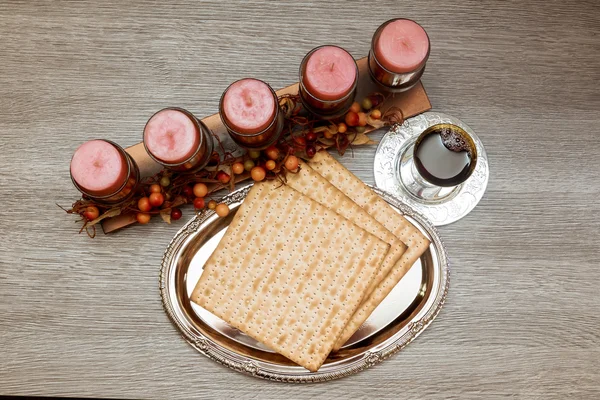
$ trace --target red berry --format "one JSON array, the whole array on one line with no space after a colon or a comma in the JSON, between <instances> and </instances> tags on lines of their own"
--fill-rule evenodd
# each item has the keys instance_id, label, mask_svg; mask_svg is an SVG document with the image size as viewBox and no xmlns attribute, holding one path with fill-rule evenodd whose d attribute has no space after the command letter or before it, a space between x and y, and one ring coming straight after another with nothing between
<instances>
[{"instance_id":1,"label":"red berry","mask_svg":"<svg viewBox=\"0 0 600 400\"><path fill-rule=\"evenodd\" d=\"M285 168L290 171L294 171L298 168L299 164L299 161L297 157L293 155L291 155L286 159L285 164Z\"/></svg>"},{"instance_id":2,"label":"red berry","mask_svg":"<svg viewBox=\"0 0 600 400\"><path fill-rule=\"evenodd\" d=\"M308 145L306 148L306 153L309 158L313 158L316 153L316 147L313 145Z\"/></svg>"},{"instance_id":3,"label":"red berry","mask_svg":"<svg viewBox=\"0 0 600 400\"><path fill-rule=\"evenodd\" d=\"M173 208L171 211L171 219L174 220L179 220L182 216L182 211L178 208Z\"/></svg>"},{"instance_id":4,"label":"red berry","mask_svg":"<svg viewBox=\"0 0 600 400\"><path fill-rule=\"evenodd\" d=\"M295 136L293 139L295 143L299 146L304 147L306 144L306 139L302 136Z\"/></svg>"},{"instance_id":5,"label":"red berry","mask_svg":"<svg viewBox=\"0 0 600 400\"><path fill-rule=\"evenodd\" d=\"M154 192L155 193L151 193L149 197L149 201L150 205L154 207L158 207L162 205L164 202L164 197L162 193L158 193Z\"/></svg>"},{"instance_id":6,"label":"red berry","mask_svg":"<svg viewBox=\"0 0 600 400\"><path fill-rule=\"evenodd\" d=\"M217 180L223 184L225 184L229 182L230 180L230 175L223 171L219 171L217 174Z\"/></svg>"},{"instance_id":7,"label":"red berry","mask_svg":"<svg viewBox=\"0 0 600 400\"><path fill-rule=\"evenodd\" d=\"M152 184L149 189L149 192L152 193L160 193L161 191L162 190L160 185L158 184Z\"/></svg>"},{"instance_id":8,"label":"red berry","mask_svg":"<svg viewBox=\"0 0 600 400\"><path fill-rule=\"evenodd\" d=\"M151 215L147 213L137 213L136 216L138 223L142 224L146 224L150 221L151 217Z\"/></svg>"},{"instance_id":9,"label":"red berry","mask_svg":"<svg viewBox=\"0 0 600 400\"><path fill-rule=\"evenodd\" d=\"M187 185L183 187L182 191L182 195L188 198L191 198L194 194L192 187L188 185Z\"/></svg>"},{"instance_id":10,"label":"red berry","mask_svg":"<svg viewBox=\"0 0 600 400\"><path fill-rule=\"evenodd\" d=\"M205 206L205 202L204 198L200 197L198 197L194 199L193 204L195 209L203 209Z\"/></svg>"},{"instance_id":11,"label":"red berry","mask_svg":"<svg viewBox=\"0 0 600 400\"><path fill-rule=\"evenodd\" d=\"M98 208L94 206L88 206L85 210L83 214L83 215L87 220L91 221L99 217L100 213Z\"/></svg>"},{"instance_id":12,"label":"red berry","mask_svg":"<svg viewBox=\"0 0 600 400\"><path fill-rule=\"evenodd\" d=\"M317 140L317 134L313 131L309 131L306 135L306 140L310 142L313 142Z\"/></svg>"},{"instance_id":13,"label":"red berry","mask_svg":"<svg viewBox=\"0 0 600 400\"><path fill-rule=\"evenodd\" d=\"M279 156L280 152L278 148L273 145L271 146L269 146L265 151L265 153L269 159L273 160L277 160Z\"/></svg>"},{"instance_id":14,"label":"red berry","mask_svg":"<svg viewBox=\"0 0 600 400\"><path fill-rule=\"evenodd\" d=\"M151 210L152 206L150 203L149 198L147 197L142 197L142 198L138 200L138 209L143 212L148 212Z\"/></svg>"},{"instance_id":15,"label":"red berry","mask_svg":"<svg viewBox=\"0 0 600 400\"><path fill-rule=\"evenodd\" d=\"M357 126L359 123L359 117L358 113L351 111L349 111L346 115L345 117L345 121L346 125L351 126Z\"/></svg>"}]
</instances>

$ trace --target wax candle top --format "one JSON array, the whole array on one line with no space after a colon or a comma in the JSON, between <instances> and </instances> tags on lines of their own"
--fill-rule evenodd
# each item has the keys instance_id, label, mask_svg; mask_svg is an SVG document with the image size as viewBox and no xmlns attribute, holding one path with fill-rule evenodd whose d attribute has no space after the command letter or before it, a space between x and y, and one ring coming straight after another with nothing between
<instances>
[{"instance_id":1,"label":"wax candle top","mask_svg":"<svg viewBox=\"0 0 600 400\"><path fill-rule=\"evenodd\" d=\"M200 133L196 123L192 119L188 114L176 109L164 109L153 115L147 123L144 129L144 142L147 149L154 157L168 164L176 164L187 160L196 152L200 141Z\"/></svg>"},{"instance_id":2,"label":"wax candle top","mask_svg":"<svg viewBox=\"0 0 600 400\"><path fill-rule=\"evenodd\" d=\"M262 131L268 127L273 120L275 115L277 106L274 95L270 87L265 83L257 79L247 78L235 82L229 86L225 93L222 101L223 117L231 129L246 134L254 134Z\"/></svg>"},{"instance_id":3,"label":"wax candle top","mask_svg":"<svg viewBox=\"0 0 600 400\"><path fill-rule=\"evenodd\" d=\"M103 140L92 140L81 145L75 152L71 161L70 168L71 175L73 179L82 189L91 194L98 196L106 196L117 192L127 179L128 169L128 165L126 160L122 153L112 144Z\"/></svg>"},{"instance_id":4,"label":"wax candle top","mask_svg":"<svg viewBox=\"0 0 600 400\"><path fill-rule=\"evenodd\" d=\"M429 39L425 31L420 25L413 21L405 19L399 19L390 22L384 27L376 41L374 49L377 60L383 67L392 72L401 73L412 72L424 61L427 56L429 49Z\"/></svg>"},{"instance_id":5,"label":"wax candle top","mask_svg":"<svg viewBox=\"0 0 600 400\"><path fill-rule=\"evenodd\" d=\"M353 58L348 52L341 48L334 46L323 46L314 51L309 57L304 68L303 83L310 94L319 99L324 100L337 100L348 94L351 90L357 78L357 69L356 64Z\"/></svg>"}]
</instances>

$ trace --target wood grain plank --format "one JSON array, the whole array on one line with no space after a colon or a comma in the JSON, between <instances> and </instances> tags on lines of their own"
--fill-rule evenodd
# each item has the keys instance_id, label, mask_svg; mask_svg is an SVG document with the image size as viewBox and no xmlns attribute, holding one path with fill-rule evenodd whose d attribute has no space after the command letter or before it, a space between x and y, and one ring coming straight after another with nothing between
<instances>
[{"instance_id":1,"label":"wood grain plank","mask_svg":"<svg viewBox=\"0 0 600 400\"><path fill-rule=\"evenodd\" d=\"M600 228L600 183L597 172L600 156L600 31L600 3L593 1L381 1L374 3L339 1L210 1L132 2L1 1L0 5L0 155L0 394L145 398L420 398L435 399L458 398L590 399L600 397L600 317L598 235ZM423 81L435 109L463 118L483 139L490 159L491 175L488 190L479 206L466 218L441 230L452 260L452 280L448 301L438 318L414 343L379 366L349 378L325 384L296 386L271 383L237 374L201 356L181 339L162 309L158 289L159 265L163 250L186 218L169 226L160 223L138 226L92 240L76 233L76 224L53 204L68 204L76 195L68 176L68 161L78 143L101 136L127 146L139 143L144 123L154 111L168 105L180 105L203 117L216 112L220 95L231 81L250 75L265 80L277 88L296 82L300 60L309 49L326 42L342 45L357 58L366 55L372 33L380 23L395 16L412 17L424 25L432 40L432 52ZM373 183L372 164L375 147L355 149L354 158L344 157L343 163L368 183Z\"/></svg>"}]
</instances>

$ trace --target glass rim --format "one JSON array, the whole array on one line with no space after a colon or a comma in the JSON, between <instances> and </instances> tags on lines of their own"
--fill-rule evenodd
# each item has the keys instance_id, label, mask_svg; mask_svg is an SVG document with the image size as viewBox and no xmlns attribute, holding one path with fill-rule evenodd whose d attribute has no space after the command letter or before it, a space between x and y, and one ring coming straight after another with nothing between
<instances>
[{"instance_id":1,"label":"glass rim","mask_svg":"<svg viewBox=\"0 0 600 400\"><path fill-rule=\"evenodd\" d=\"M310 97L315 100L326 104L330 104L345 101L355 92L358 85L359 77L359 69L355 59L350 52L343 48L339 46L331 44L324 44L316 47L309 51L303 58L300 65L299 72L299 88ZM332 100L325 100L318 97L311 93L306 87L303 82L303 73L309 58L316 51L325 47L335 47L342 50L348 54L352 59L354 63L355 69L355 76L353 84L347 94L342 97L338 99Z\"/></svg>"},{"instance_id":2,"label":"glass rim","mask_svg":"<svg viewBox=\"0 0 600 400\"><path fill-rule=\"evenodd\" d=\"M246 137L248 138L257 137L267 132L277 123L280 112L279 99L276 93L270 85L264 81L256 78L241 78L229 84L225 90L222 94L219 103L219 115L221 120L227 131L236 133L235 135ZM228 123L223 110L223 102L225 95L233 84L244 80L253 80L261 82L267 86L273 95L275 111L272 119L268 126L262 130L256 133L249 134L245 134L241 133L237 130L232 128Z\"/></svg>"},{"instance_id":3,"label":"glass rim","mask_svg":"<svg viewBox=\"0 0 600 400\"><path fill-rule=\"evenodd\" d=\"M468 142L469 148L469 153L471 160L471 164L469 168L469 172L464 181L456 185L448 186L444 186L433 183L430 183L436 186L445 187L455 187L465 182L473 173L477 165L478 153L476 144L472 137L465 130L459 126L451 123L438 123L427 128L415 139L412 151L414 160L417 147L428 134L435 130L446 128L456 131ZM428 182L429 182L426 178L422 176L420 176Z\"/></svg>"},{"instance_id":4,"label":"glass rim","mask_svg":"<svg viewBox=\"0 0 600 400\"><path fill-rule=\"evenodd\" d=\"M189 162L195 157L196 157L202 147L204 140L204 136L202 133L205 131L208 135L211 132L205 124L189 111L180 107L165 107L156 112L149 118L144 127L142 135L143 136L142 141L147 154L157 163L169 168L178 167ZM148 148L145 141L145 133L147 125L152 118L159 113L166 110L173 110L181 112L188 116L197 128L200 139L197 148L191 156L181 162L171 163L166 162L154 156Z\"/></svg>"},{"instance_id":5,"label":"glass rim","mask_svg":"<svg viewBox=\"0 0 600 400\"><path fill-rule=\"evenodd\" d=\"M111 193L106 195L96 195L84 188L79 185L74 178L71 172L71 169L69 168L70 175L72 182L77 189L81 192L90 197L101 200L110 198L119 193L124 189L128 182L131 174L131 164L132 158L121 146L114 142L110 140L106 139L92 139L86 142L97 140L106 142L110 144L117 149L117 150L123 157L127 165L127 171L126 178L123 183L118 189ZM72 156L71 163L74 156Z\"/></svg>"}]
</instances>

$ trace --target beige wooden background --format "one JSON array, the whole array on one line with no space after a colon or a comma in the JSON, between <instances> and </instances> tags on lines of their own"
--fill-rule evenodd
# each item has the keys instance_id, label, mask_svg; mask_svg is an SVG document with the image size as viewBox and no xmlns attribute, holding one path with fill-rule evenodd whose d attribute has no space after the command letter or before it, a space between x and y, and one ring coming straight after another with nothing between
<instances>
[{"instance_id":1,"label":"beige wooden background","mask_svg":"<svg viewBox=\"0 0 600 400\"><path fill-rule=\"evenodd\" d=\"M76 2L3 0L0 9L0 394L154 398L238 398L261 399L350 397L357 398L468 398L591 399L600 397L600 195L600 4L596 1L343 1L327 2L288 0L276 1ZM85 140L102 136L126 146L139 142L143 125L152 112L170 104L185 107L201 116L215 113L221 92L233 79L256 76L279 88L295 82L300 59L314 46L329 43L341 45L358 57L366 55L372 33L381 22L400 15L421 22L431 36L432 52L423 81L435 109L457 116L474 128L487 146L492 174L486 195L474 212L461 221L441 229L454 265L448 302L433 325L405 350L375 368L349 378L325 384L296 386L267 382L235 373L201 356L182 340L162 309L158 289L159 262L165 246L184 221L169 226L158 222L91 239L77 233L78 226L54 204L68 205L77 195L69 180L68 163L74 149ZM344 163L367 182L373 183L372 162L375 147L358 149L355 159L344 158Z\"/></svg>"}]
</instances>

